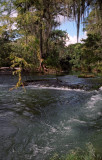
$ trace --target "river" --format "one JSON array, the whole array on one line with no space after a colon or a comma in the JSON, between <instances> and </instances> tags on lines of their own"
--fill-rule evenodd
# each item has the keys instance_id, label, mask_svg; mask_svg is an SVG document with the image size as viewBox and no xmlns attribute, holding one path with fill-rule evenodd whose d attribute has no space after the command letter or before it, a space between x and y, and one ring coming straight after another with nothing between
<instances>
[{"instance_id":1,"label":"river","mask_svg":"<svg viewBox=\"0 0 102 160\"><path fill-rule=\"evenodd\" d=\"M95 149L98 153L102 154L102 88L95 90L90 90L86 91L82 89L73 89L62 87L47 86L33 85L29 85L25 87L26 91L21 87L15 90L9 91L17 82L17 78L10 75L0 75L0 160L49 160L49 157L51 157L56 153L63 155L67 153L72 149L79 147L84 150L88 142L92 143ZM73 84L80 84L85 83L85 85L90 82L90 84L97 81L100 81L100 79L92 79L77 78L77 76L66 75L58 78L64 81ZM27 76L23 79L30 79ZM51 78L55 78L54 76L50 77ZM47 76L41 76L45 78Z\"/></svg>"}]
</instances>

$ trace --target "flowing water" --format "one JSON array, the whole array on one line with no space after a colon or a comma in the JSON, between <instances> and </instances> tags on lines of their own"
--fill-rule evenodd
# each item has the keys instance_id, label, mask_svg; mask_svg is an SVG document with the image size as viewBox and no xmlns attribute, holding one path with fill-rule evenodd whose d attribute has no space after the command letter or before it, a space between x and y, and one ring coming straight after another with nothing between
<instances>
[{"instance_id":1,"label":"flowing water","mask_svg":"<svg viewBox=\"0 0 102 160\"><path fill-rule=\"evenodd\" d=\"M12 76L2 75L0 78L0 160L49 160L49 157L52 157L54 153L58 153L59 155L63 155L67 153L72 149L79 147L85 150L86 143L91 142L95 148L98 153L102 154L102 92L101 88L98 90L94 90L88 91L77 89L70 89L63 87L50 87L34 85L30 85L26 87L26 92L21 87L16 90L9 91L9 89L13 87L17 80L17 78ZM75 76L64 76L59 78L64 81L76 84L79 83L83 83L87 84L90 80L90 84L100 80L94 79L79 79Z\"/></svg>"}]
</instances>

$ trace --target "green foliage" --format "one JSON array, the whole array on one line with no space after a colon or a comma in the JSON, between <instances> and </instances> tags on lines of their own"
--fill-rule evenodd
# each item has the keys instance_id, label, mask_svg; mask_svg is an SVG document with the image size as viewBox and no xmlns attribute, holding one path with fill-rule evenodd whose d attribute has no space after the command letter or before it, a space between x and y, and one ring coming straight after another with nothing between
<instances>
[{"instance_id":1,"label":"green foliage","mask_svg":"<svg viewBox=\"0 0 102 160\"><path fill-rule=\"evenodd\" d=\"M49 46L50 46L48 55L47 56L47 57L44 62L48 65L56 67L59 67L60 66L60 62L61 56L62 58L65 52L66 52L66 48L65 43L66 43L66 39L68 39L68 35L65 31L59 30L53 30L50 35L49 42Z\"/></svg>"},{"instance_id":2,"label":"green foliage","mask_svg":"<svg viewBox=\"0 0 102 160\"><path fill-rule=\"evenodd\" d=\"M39 42L37 38L33 36L28 36L27 39L27 44L26 42L26 38L21 38L19 39L15 42L14 43L12 55L15 56L16 54L16 57L23 58L24 61L34 68L38 67L40 62L40 55ZM24 67L22 68L26 70L27 68L28 67L24 68Z\"/></svg>"},{"instance_id":3,"label":"green foliage","mask_svg":"<svg viewBox=\"0 0 102 160\"><path fill-rule=\"evenodd\" d=\"M73 1L75 0L62 0L64 1L58 0L34 0L36 1L28 0L2 0L0 6L0 46L1 44L0 53L1 51L0 60L0 66L10 66L13 59L17 58L21 58L27 63L30 68L40 68L42 65L42 63L53 67L57 67L68 70L77 70L97 72L101 72L102 68L102 36L102 16L101 12L102 8L102 4L100 0L89 0L85 1L79 0ZM79 34L80 20L84 14L85 16L85 11L89 11L89 6L91 7L91 11L86 21L86 30L89 34L87 39L83 41L83 44L78 43L73 45L65 46L66 42L66 39L68 39L68 34L64 31L55 29L60 23L56 20L59 15L67 16L68 18L76 20L77 24L78 31L77 32L77 37ZM22 69L29 70L29 67L25 67L25 65L22 65ZM18 14L16 18L12 16L13 12ZM16 24L16 30L12 29L14 24ZM20 61L17 65L19 66Z\"/></svg>"},{"instance_id":4,"label":"green foliage","mask_svg":"<svg viewBox=\"0 0 102 160\"><path fill-rule=\"evenodd\" d=\"M74 70L80 70L81 68L81 49L83 45L80 43L75 43L77 44L72 44L67 47L66 47L64 52L60 58L60 64L62 69L69 72L69 71Z\"/></svg>"},{"instance_id":5,"label":"green foliage","mask_svg":"<svg viewBox=\"0 0 102 160\"><path fill-rule=\"evenodd\" d=\"M67 63L68 68L71 64L72 68L72 70L76 71L89 72L100 73L98 72L102 73L102 45L101 41L102 39L100 35L98 34L89 34L88 33L87 38L82 40L83 41L82 45L81 43L72 44L67 47L67 51L65 53L63 58L65 63L67 62L65 61L70 61L68 62Z\"/></svg>"},{"instance_id":6,"label":"green foliage","mask_svg":"<svg viewBox=\"0 0 102 160\"><path fill-rule=\"evenodd\" d=\"M15 56L12 62L12 66L10 67L14 68L18 66L22 69L24 66L25 68L29 66L27 62L22 58L17 57ZM15 70L15 72L16 72L16 71Z\"/></svg>"},{"instance_id":7,"label":"green foliage","mask_svg":"<svg viewBox=\"0 0 102 160\"><path fill-rule=\"evenodd\" d=\"M72 68L73 70L77 69L75 70L80 70L81 66L81 49L83 45L81 43L78 43L70 45L67 47L67 52L66 57L68 55L69 56L71 60L70 59L70 63L73 67Z\"/></svg>"},{"instance_id":8,"label":"green foliage","mask_svg":"<svg viewBox=\"0 0 102 160\"><path fill-rule=\"evenodd\" d=\"M16 89L21 86L23 86L24 89L24 86L22 80L22 75L21 77L22 70L23 68L27 69L26 68L30 67L28 63L22 58L17 57L15 56L12 62L11 68L12 67L13 68L18 67L18 69L13 71L13 75L17 74L18 76L18 81L16 85L12 88L10 90Z\"/></svg>"},{"instance_id":9,"label":"green foliage","mask_svg":"<svg viewBox=\"0 0 102 160\"><path fill-rule=\"evenodd\" d=\"M102 51L102 45L98 45L101 43L101 38L99 34L88 34L88 36L86 40L83 40L84 43L82 49L81 48L82 54L81 58L82 64L82 68L89 72L93 70L98 67L100 63L101 65L102 57L101 55ZM101 73L101 70L100 71Z\"/></svg>"},{"instance_id":10,"label":"green foliage","mask_svg":"<svg viewBox=\"0 0 102 160\"><path fill-rule=\"evenodd\" d=\"M96 10L96 8L93 8L89 15L85 20L84 25L84 30L87 31L88 34L100 34L102 37L102 15L100 16L98 15L102 14L101 12L100 14L99 6Z\"/></svg>"}]
</instances>

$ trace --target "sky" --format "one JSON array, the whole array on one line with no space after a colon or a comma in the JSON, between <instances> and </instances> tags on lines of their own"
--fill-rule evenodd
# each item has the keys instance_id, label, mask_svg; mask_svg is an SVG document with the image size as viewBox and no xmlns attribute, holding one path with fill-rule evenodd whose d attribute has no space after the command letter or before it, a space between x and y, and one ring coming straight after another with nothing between
<instances>
[{"instance_id":1,"label":"sky","mask_svg":"<svg viewBox=\"0 0 102 160\"><path fill-rule=\"evenodd\" d=\"M68 34L69 39L66 40L66 45L69 46L67 45L71 44L77 43L77 31L76 22L72 21L68 21L68 20L65 16L65 19L63 16L59 15L56 19L57 21L61 23L61 25L56 28L58 29L65 30ZM80 24L79 40L80 43L81 41L81 39L84 38L84 39L88 37L87 36L86 32L83 32L83 24ZM17 12L13 12L12 15L12 17L17 17ZM16 23L13 24L13 29L16 29Z\"/></svg>"},{"instance_id":2,"label":"sky","mask_svg":"<svg viewBox=\"0 0 102 160\"><path fill-rule=\"evenodd\" d=\"M68 34L69 38L70 39L66 41L66 45L77 43L77 31L76 22L72 21L68 21L67 18L65 18L61 16L60 15L58 21L62 22L61 23L61 25L56 28L63 30L65 30ZM87 38L86 32L83 32L83 25L81 22L80 27L79 38L79 42L81 42L81 39L84 38L84 39Z\"/></svg>"}]
</instances>

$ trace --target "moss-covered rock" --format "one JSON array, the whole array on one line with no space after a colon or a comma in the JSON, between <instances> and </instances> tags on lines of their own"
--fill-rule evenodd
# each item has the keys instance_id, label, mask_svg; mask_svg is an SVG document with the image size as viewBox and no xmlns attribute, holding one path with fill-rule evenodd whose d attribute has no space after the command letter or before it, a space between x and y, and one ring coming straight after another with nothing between
<instances>
[{"instance_id":1,"label":"moss-covered rock","mask_svg":"<svg viewBox=\"0 0 102 160\"><path fill-rule=\"evenodd\" d=\"M82 74L78 75L78 78L95 78L95 75L93 74Z\"/></svg>"}]
</instances>

